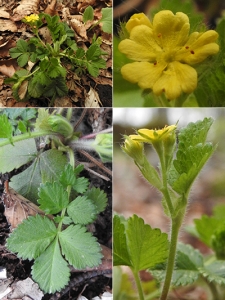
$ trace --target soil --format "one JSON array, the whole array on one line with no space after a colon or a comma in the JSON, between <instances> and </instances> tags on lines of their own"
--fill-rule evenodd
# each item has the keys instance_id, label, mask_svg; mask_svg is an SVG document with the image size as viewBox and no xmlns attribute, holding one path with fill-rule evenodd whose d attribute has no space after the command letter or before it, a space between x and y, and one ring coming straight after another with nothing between
<instances>
[{"instance_id":1,"label":"soil","mask_svg":"<svg viewBox=\"0 0 225 300\"><path fill-rule=\"evenodd\" d=\"M76 299L81 294L88 299L92 299L92 297L99 296L105 291L111 291L112 285L112 281L111 277L112 273L111 257L110 256L102 258L108 260L108 266L104 270L99 269L86 272L71 272L70 282L67 287L63 290L54 294L45 294L42 300L47 300L62 299L60 300ZM92 170L100 174L99 176L90 172L89 170L83 170L81 176L87 177L92 185L101 189L107 194L108 200L108 204L104 212L102 212L94 223L89 228L100 244L104 246L109 250L112 246L111 242L112 232L112 190L111 179L108 173L104 173L97 165L92 164L92 167L83 155L78 152L76 154L76 161L84 162ZM12 279L12 283L31 277L31 269L33 261L24 260L18 259L16 255L9 252L6 247L6 240L10 232L10 224L8 224L4 214L4 206L0 202L0 267L6 268L7 272L7 278ZM99 109L73 109L73 117L76 121L83 114L84 116L77 130L82 130L82 135L87 135L102 130L102 126L105 129L110 127L112 123L112 109L104 109ZM22 167L9 173L9 178L22 171ZM110 162L103 165L110 171L112 166ZM99 158L93 152L92 154L99 162ZM0 192L2 195L3 189L3 185L2 184ZM4 178L2 174L2 183ZM12 298L3 298L7 300Z\"/></svg>"}]
</instances>

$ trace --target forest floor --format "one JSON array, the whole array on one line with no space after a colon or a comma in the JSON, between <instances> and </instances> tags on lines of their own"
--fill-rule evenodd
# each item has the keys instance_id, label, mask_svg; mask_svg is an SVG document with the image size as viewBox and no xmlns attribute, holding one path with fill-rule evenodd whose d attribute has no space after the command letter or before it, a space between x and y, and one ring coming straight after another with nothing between
<instances>
[{"instance_id":1,"label":"forest floor","mask_svg":"<svg viewBox=\"0 0 225 300\"><path fill-rule=\"evenodd\" d=\"M0 41L0 107L46 107L50 106L61 107L112 107L112 36L102 30L102 24L100 23L92 28L92 25L96 24L102 17L102 9L108 7L112 6L111 0L104 1L100 0L81 0L75 1L61 0L25 0L18 1L10 0L0 0L0 30L1 34ZM94 38L101 40L101 50L105 53L102 57L106 62L106 69L100 69L99 76L94 77L87 73L82 75L72 72L70 63L65 65L66 71L66 85L68 89L68 93L66 96L56 97L52 103L51 97L42 96L37 98L31 97L26 101L17 101L13 94L12 85L3 83L6 78L12 77L15 72L21 69L18 65L16 58L11 58L9 50L14 47L19 39L27 41L34 36L29 26L22 21L25 15L37 14L42 12L48 13L52 16L57 15L60 17L60 21L67 23L74 32L73 39L79 47L86 51L90 46ZM83 22L83 14L88 5L94 9L94 15L92 21ZM44 43L52 44L48 37L48 33L47 26L42 26L39 30L39 34ZM19 92L24 95L27 93L28 85L25 83ZM29 65L25 67L29 69Z\"/></svg>"}]
</instances>

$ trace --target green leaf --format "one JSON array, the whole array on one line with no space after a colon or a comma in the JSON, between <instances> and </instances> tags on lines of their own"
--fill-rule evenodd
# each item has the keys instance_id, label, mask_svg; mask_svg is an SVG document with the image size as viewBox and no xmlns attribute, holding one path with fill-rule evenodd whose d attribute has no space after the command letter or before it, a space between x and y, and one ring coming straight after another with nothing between
<instances>
[{"instance_id":1,"label":"green leaf","mask_svg":"<svg viewBox=\"0 0 225 300\"><path fill-rule=\"evenodd\" d=\"M189 123L186 127L181 129L178 137L179 141L177 153L172 167L169 172L169 181L175 191L181 194L186 194L189 190L193 182L207 161L216 149L216 146L214 146L210 143L206 143L206 138L209 130L213 122L212 118L206 118L202 121L198 121L195 123Z\"/></svg>"},{"instance_id":2,"label":"green leaf","mask_svg":"<svg viewBox=\"0 0 225 300\"><path fill-rule=\"evenodd\" d=\"M40 205L40 209L42 209L47 214L55 214L59 213L62 209L66 208L69 203L68 194L66 190L64 190L64 187L57 182L49 183L51 182L46 182L45 184L41 184L39 190L39 194L40 200L39 198L38 202Z\"/></svg>"},{"instance_id":3,"label":"green leaf","mask_svg":"<svg viewBox=\"0 0 225 300\"><path fill-rule=\"evenodd\" d=\"M112 162L112 151L113 145L112 138L112 134L98 134L95 139L92 145L97 153L98 153L103 163L110 162Z\"/></svg>"},{"instance_id":4,"label":"green leaf","mask_svg":"<svg viewBox=\"0 0 225 300\"><path fill-rule=\"evenodd\" d=\"M39 285L42 290L46 293L54 293L61 290L67 284L69 280L70 272L68 265L61 255L59 246L58 239L55 239L53 243L36 259L32 268L32 274L33 278Z\"/></svg>"},{"instance_id":5,"label":"green leaf","mask_svg":"<svg viewBox=\"0 0 225 300\"><path fill-rule=\"evenodd\" d=\"M125 235L121 234L119 237L115 236L115 232L118 232L118 228L114 233L114 243L117 250L116 257L124 260L124 256L127 253L119 253L118 250L122 249L122 252L125 248L125 242L126 244L126 250L129 254L129 265L136 271L145 270L145 269L154 267L157 264L165 262L168 256L168 248L169 244L167 238L167 234L161 233L160 229L151 229L150 225L144 224L143 219L135 215L134 215L125 222ZM125 237L126 237L126 241L120 239Z\"/></svg>"},{"instance_id":6,"label":"green leaf","mask_svg":"<svg viewBox=\"0 0 225 300\"><path fill-rule=\"evenodd\" d=\"M26 133L27 131L27 122L20 120L19 120L18 124L18 128L22 133Z\"/></svg>"},{"instance_id":7,"label":"green leaf","mask_svg":"<svg viewBox=\"0 0 225 300\"><path fill-rule=\"evenodd\" d=\"M87 198L88 197L82 196L78 196L77 198L70 203L67 209L67 212L70 217L71 217L75 224L80 224L85 225L90 223L94 221L98 213L96 208L92 201Z\"/></svg>"},{"instance_id":8,"label":"green leaf","mask_svg":"<svg viewBox=\"0 0 225 300\"><path fill-rule=\"evenodd\" d=\"M59 180L62 185L66 188L68 186L73 186L75 183L76 179L73 168L69 163L68 165L66 165L64 170L63 171L60 176L60 179Z\"/></svg>"},{"instance_id":9,"label":"green leaf","mask_svg":"<svg viewBox=\"0 0 225 300\"><path fill-rule=\"evenodd\" d=\"M92 267L96 266L100 264L102 255L101 254L101 249L95 238L91 234L90 232L86 232L86 228L79 225L71 225L63 231L59 233L59 238L62 251L63 254L69 262L75 268L79 270L88 267Z\"/></svg>"},{"instance_id":10,"label":"green leaf","mask_svg":"<svg viewBox=\"0 0 225 300\"><path fill-rule=\"evenodd\" d=\"M203 276L206 277L209 282L213 282L217 283L221 285L222 283L224 286L225 282L225 261L223 260L217 260L208 265L206 265L202 268L200 268L200 271Z\"/></svg>"},{"instance_id":11,"label":"green leaf","mask_svg":"<svg viewBox=\"0 0 225 300\"><path fill-rule=\"evenodd\" d=\"M93 6L88 6L85 10L83 16L83 22L85 23L89 20L91 20L91 22L94 18L94 11L92 7Z\"/></svg>"},{"instance_id":12,"label":"green leaf","mask_svg":"<svg viewBox=\"0 0 225 300\"><path fill-rule=\"evenodd\" d=\"M125 231L125 225L124 225L121 217L117 215L115 215L113 219L113 265L116 266L121 265L132 266L132 264L131 260L127 246L127 239Z\"/></svg>"},{"instance_id":13,"label":"green leaf","mask_svg":"<svg viewBox=\"0 0 225 300\"><path fill-rule=\"evenodd\" d=\"M196 231L197 229L198 237L199 239L208 246L211 247L211 240L214 233L218 227L224 223L224 220L222 220L218 219L213 216L211 217L204 215L200 218L202 219L196 219L194 220Z\"/></svg>"},{"instance_id":14,"label":"green leaf","mask_svg":"<svg viewBox=\"0 0 225 300\"><path fill-rule=\"evenodd\" d=\"M102 28L104 32L108 33L112 33L112 8L102 8L102 16L101 20L100 20L102 24Z\"/></svg>"},{"instance_id":15,"label":"green leaf","mask_svg":"<svg viewBox=\"0 0 225 300\"><path fill-rule=\"evenodd\" d=\"M99 213L105 210L107 203L107 197L106 193L98 188L93 187L87 191L84 195L89 199L92 201L95 206L97 210L97 213Z\"/></svg>"},{"instance_id":16,"label":"green leaf","mask_svg":"<svg viewBox=\"0 0 225 300\"><path fill-rule=\"evenodd\" d=\"M25 141L19 141L15 143L15 146L9 145L7 145L0 147L0 169L2 173L10 172L29 162L36 156L37 152L35 141L34 139L29 139Z\"/></svg>"},{"instance_id":17,"label":"green leaf","mask_svg":"<svg viewBox=\"0 0 225 300\"><path fill-rule=\"evenodd\" d=\"M38 98L42 95L44 86L41 83L37 82L37 78L35 77L33 77L33 79L29 81L28 88L28 92L31 97Z\"/></svg>"},{"instance_id":18,"label":"green leaf","mask_svg":"<svg viewBox=\"0 0 225 300\"><path fill-rule=\"evenodd\" d=\"M80 164L76 167L75 166L74 173L76 176L80 174L83 170L84 169L84 165Z\"/></svg>"},{"instance_id":19,"label":"green leaf","mask_svg":"<svg viewBox=\"0 0 225 300\"><path fill-rule=\"evenodd\" d=\"M49 65L47 71L49 73L47 73L50 78L55 78L60 76L61 77L65 77L66 75L66 69L61 66L56 58L52 58L49 63Z\"/></svg>"},{"instance_id":20,"label":"green leaf","mask_svg":"<svg viewBox=\"0 0 225 300\"><path fill-rule=\"evenodd\" d=\"M49 182L58 181L59 177L59 174L63 171L65 166L68 162L66 155L62 152L58 150L54 149L50 149L40 154L35 159L31 165L24 171L19 174L12 177L11 182L11 187L19 193L33 202L37 203L38 195L38 189L41 183Z\"/></svg>"},{"instance_id":21,"label":"green leaf","mask_svg":"<svg viewBox=\"0 0 225 300\"><path fill-rule=\"evenodd\" d=\"M12 232L7 240L7 248L11 251L15 253L20 257L24 259L33 259L39 256L49 245L53 240L57 234L57 230L53 222L46 217L42 217L37 214L36 216L32 216L27 218Z\"/></svg>"},{"instance_id":22,"label":"green leaf","mask_svg":"<svg viewBox=\"0 0 225 300\"><path fill-rule=\"evenodd\" d=\"M127 236L127 245L129 250L133 268L138 271L153 267L155 265L163 262L167 259L168 255L168 245L167 234L161 233L160 229L152 229L149 224L144 224L144 220L135 215L128 219L127 224L126 232Z\"/></svg>"},{"instance_id":23,"label":"green leaf","mask_svg":"<svg viewBox=\"0 0 225 300\"><path fill-rule=\"evenodd\" d=\"M29 54L28 53L24 53L18 57L17 61L19 66L22 67L26 65L29 59Z\"/></svg>"},{"instance_id":24,"label":"green leaf","mask_svg":"<svg viewBox=\"0 0 225 300\"><path fill-rule=\"evenodd\" d=\"M10 141L12 137L12 133L13 129L12 125L9 120L5 114L1 115L0 116L0 129L1 127L0 134L0 138L8 138Z\"/></svg>"},{"instance_id":25,"label":"green leaf","mask_svg":"<svg viewBox=\"0 0 225 300\"><path fill-rule=\"evenodd\" d=\"M76 178L75 184L73 185L73 189L78 193L83 193L87 190L89 183L88 179L84 177L79 177L81 178Z\"/></svg>"},{"instance_id":26,"label":"green leaf","mask_svg":"<svg viewBox=\"0 0 225 300\"><path fill-rule=\"evenodd\" d=\"M9 51L12 58L16 58L22 54L27 52L27 48L28 46L27 42L21 39L20 38L17 42L17 43L16 47L10 49Z\"/></svg>"},{"instance_id":27,"label":"green leaf","mask_svg":"<svg viewBox=\"0 0 225 300\"><path fill-rule=\"evenodd\" d=\"M175 269L174 270L172 278L172 285L176 286L180 286L180 285L184 286L190 284L191 284L197 280L200 275L200 270L203 266L203 257L201 253L196 249L195 249L190 245L186 245L182 243L179 243L177 248L176 265ZM154 277L158 279L160 281L164 281L165 279L165 270L150 270L150 271Z\"/></svg>"},{"instance_id":28,"label":"green leaf","mask_svg":"<svg viewBox=\"0 0 225 300\"><path fill-rule=\"evenodd\" d=\"M68 93L68 89L66 83L65 78L60 76L53 79L52 80L51 84L50 84L44 89L43 94L44 96L48 97L57 96L61 97L66 95Z\"/></svg>"}]
</instances>

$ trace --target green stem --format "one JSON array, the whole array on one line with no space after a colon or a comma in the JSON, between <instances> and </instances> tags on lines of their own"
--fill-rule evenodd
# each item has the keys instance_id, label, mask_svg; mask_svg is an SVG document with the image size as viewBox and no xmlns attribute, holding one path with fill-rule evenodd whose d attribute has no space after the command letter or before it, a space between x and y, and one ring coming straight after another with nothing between
<instances>
[{"instance_id":1,"label":"green stem","mask_svg":"<svg viewBox=\"0 0 225 300\"><path fill-rule=\"evenodd\" d=\"M140 300L144 300L144 295L142 287L141 282L138 271L135 270L131 268L132 271L134 276L138 291L139 297Z\"/></svg>"},{"instance_id":2,"label":"green stem","mask_svg":"<svg viewBox=\"0 0 225 300\"><path fill-rule=\"evenodd\" d=\"M181 214L174 219L172 219L171 239L170 244L169 254L167 263L166 274L164 283L161 295L160 300L166 300L170 287L170 285L174 268L175 262L176 252L178 237L180 227L182 223L183 218L182 214Z\"/></svg>"},{"instance_id":3,"label":"green stem","mask_svg":"<svg viewBox=\"0 0 225 300\"><path fill-rule=\"evenodd\" d=\"M52 135L57 135L57 133L50 131L44 130L42 131L30 132L15 136L13 136L10 140L8 139L4 139L0 141L0 147L20 141L32 138L36 138L41 136Z\"/></svg>"},{"instance_id":4,"label":"green stem","mask_svg":"<svg viewBox=\"0 0 225 300\"><path fill-rule=\"evenodd\" d=\"M202 276L203 281L206 283L209 288L212 295L212 299L217 300L221 299L220 298L219 292L218 291L214 283L213 282L209 282L206 278Z\"/></svg>"}]
</instances>

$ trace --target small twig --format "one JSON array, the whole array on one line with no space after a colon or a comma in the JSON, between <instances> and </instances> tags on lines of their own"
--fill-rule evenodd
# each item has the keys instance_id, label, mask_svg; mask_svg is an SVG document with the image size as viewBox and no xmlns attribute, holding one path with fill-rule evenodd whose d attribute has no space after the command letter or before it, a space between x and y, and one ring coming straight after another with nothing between
<instances>
[{"instance_id":1,"label":"small twig","mask_svg":"<svg viewBox=\"0 0 225 300\"><path fill-rule=\"evenodd\" d=\"M90 154L85 151L81 149L77 150L91 161L97 166L104 171L109 175L112 176L112 171L110 170L106 167L100 162L96 159L90 155Z\"/></svg>"},{"instance_id":2,"label":"small twig","mask_svg":"<svg viewBox=\"0 0 225 300\"><path fill-rule=\"evenodd\" d=\"M79 119L74 126L74 130L76 130L78 126L79 126L86 114L87 110L87 108L84 108L81 115Z\"/></svg>"}]
</instances>

